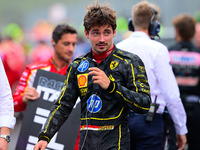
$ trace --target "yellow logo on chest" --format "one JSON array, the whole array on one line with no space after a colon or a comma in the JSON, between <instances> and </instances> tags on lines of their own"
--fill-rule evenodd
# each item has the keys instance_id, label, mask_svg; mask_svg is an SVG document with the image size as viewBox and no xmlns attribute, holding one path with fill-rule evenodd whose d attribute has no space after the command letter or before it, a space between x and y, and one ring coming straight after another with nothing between
<instances>
[{"instance_id":1,"label":"yellow logo on chest","mask_svg":"<svg viewBox=\"0 0 200 150\"><path fill-rule=\"evenodd\" d=\"M118 66L119 62L115 61L112 61L110 64L110 69L112 70L116 68Z\"/></svg>"}]
</instances>

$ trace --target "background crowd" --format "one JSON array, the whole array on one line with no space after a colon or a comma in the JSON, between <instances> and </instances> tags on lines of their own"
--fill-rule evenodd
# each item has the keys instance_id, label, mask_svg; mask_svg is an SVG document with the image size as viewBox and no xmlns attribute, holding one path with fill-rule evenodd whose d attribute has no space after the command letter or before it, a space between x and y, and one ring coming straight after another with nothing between
<instances>
[{"instance_id":1,"label":"background crowd","mask_svg":"<svg viewBox=\"0 0 200 150\"><path fill-rule=\"evenodd\" d=\"M53 4L50 0L51 5L49 5L48 10L48 15L43 14L42 17L38 17L33 16L34 22L30 21L31 19L26 18L27 21L22 22L22 20L18 21L9 16L6 23L0 23L0 56L3 63L8 80L11 87L12 93L14 93L20 77L26 66L27 65L32 63L50 59L53 55L53 49L51 43L51 35L55 26L60 22L67 23L75 27L78 31L78 39L76 48L74 54L72 58L76 58L76 57L86 53L90 50L90 45L83 35L83 27L81 22L83 17L81 15L75 18L74 19L73 15L70 16L68 11L72 8L71 7L75 8L75 6L80 7L78 0L77 1L70 3L72 1L69 1L66 9L64 2ZM168 47L176 43L175 36L175 30L173 30L172 18L180 14L188 14L193 17L196 22L194 36L190 40L200 51L200 10L198 10L200 6L200 2L194 1L193 5L185 6L188 4L183 4L185 7L180 8L180 11L176 10L172 10L174 16L169 17L169 14L163 17L163 13L167 13L166 9L171 6L165 2L158 1L154 1L161 9L161 16L158 18L161 23L161 30L159 34L162 39L155 39L163 44ZM130 7L128 12L122 9L118 10L117 4L110 2L110 6L113 6L118 13L117 16L117 34L114 42L118 42L128 37L132 33L128 29L128 20L130 16L131 12L131 7ZM16 118L19 123L20 120L20 113L15 113ZM139 1L131 2L128 1L127 3L131 3L131 6L138 2ZM10 132L12 133L16 132L17 128ZM192 8L196 8L192 13L191 8ZM32 15L32 13L30 12L25 15ZM166 22L166 18L168 18L168 22ZM79 21L76 20L80 17ZM35 14L37 15L40 11ZM2 16L0 14L0 19ZM166 4L164 7L164 3Z\"/></svg>"}]
</instances>

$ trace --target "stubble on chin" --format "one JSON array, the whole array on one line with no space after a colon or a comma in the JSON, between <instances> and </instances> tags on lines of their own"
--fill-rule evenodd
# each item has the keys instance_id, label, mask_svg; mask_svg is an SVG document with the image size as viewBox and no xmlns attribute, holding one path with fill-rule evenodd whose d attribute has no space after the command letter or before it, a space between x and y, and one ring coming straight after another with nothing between
<instances>
[{"instance_id":1,"label":"stubble on chin","mask_svg":"<svg viewBox=\"0 0 200 150\"><path fill-rule=\"evenodd\" d=\"M109 49L100 48L99 49L95 49L95 53L100 54L104 53Z\"/></svg>"}]
</instances>

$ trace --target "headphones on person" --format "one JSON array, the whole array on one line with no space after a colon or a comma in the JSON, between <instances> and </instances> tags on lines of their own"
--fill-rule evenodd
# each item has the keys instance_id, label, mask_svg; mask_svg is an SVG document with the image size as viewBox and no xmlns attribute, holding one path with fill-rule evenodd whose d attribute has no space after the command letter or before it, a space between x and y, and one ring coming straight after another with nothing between
<instances>
[{"instance_id":1,"label":"headphones on person","mask_svg":"<svg viewBox=\"0 0 200 150\"><path fill-rule=\"evenodd\" d=\"M157 13L156 9L152 6L154 13L152 17L151 16L151 20L148 31L149 33L149 35L154 36L158 36L159 37L158 33L160 32L160 23L156 20L153 19L156 17ZM130 19L129 17L128 24L128 30L131 31L135 31L132 21L131 17Z\"/></svg>"}]
</instances>

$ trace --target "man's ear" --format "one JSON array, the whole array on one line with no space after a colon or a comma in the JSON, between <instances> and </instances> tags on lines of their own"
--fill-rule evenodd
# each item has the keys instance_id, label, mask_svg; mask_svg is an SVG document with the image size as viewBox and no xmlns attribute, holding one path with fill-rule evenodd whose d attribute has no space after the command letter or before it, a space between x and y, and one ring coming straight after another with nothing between
<instances>
[{"instance_id":1,"label":"man's ear","mask_svg":"<svg viewBox=\"0 0 200 150\"><path fill-rule=\"evenodd\" d=\"M87 31L85 29L84 32L87 39L89 39L89 36Z\"/></svg>"},{"instance_id":2,"label":"man's ear","mask_svg":"<svg viewBox=\"0 0 200 150\"><path fill-rule=\"evenodd\" d=\"M51 43L54 47L55 43L55 42L52 38Z\"/></svg>"},{"instance_id":3,"label":"man's ear","mask_svg":"<svg viewBox=\"0 0 200 150\"><path fill-rule=\"evenodd\" d=\"M115 37L116 33L116 28L113 33L113 39Z\"/></svg>"}]
</instances>

